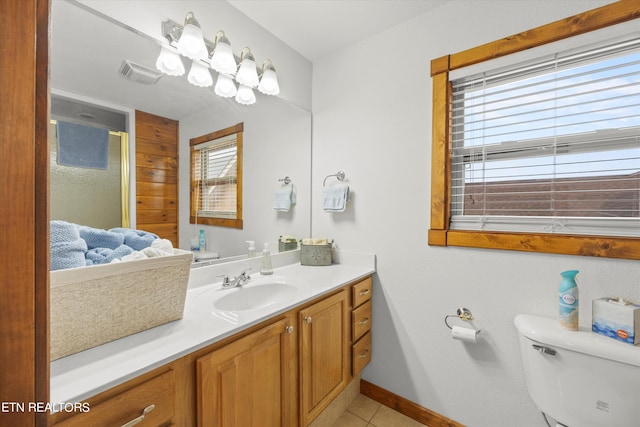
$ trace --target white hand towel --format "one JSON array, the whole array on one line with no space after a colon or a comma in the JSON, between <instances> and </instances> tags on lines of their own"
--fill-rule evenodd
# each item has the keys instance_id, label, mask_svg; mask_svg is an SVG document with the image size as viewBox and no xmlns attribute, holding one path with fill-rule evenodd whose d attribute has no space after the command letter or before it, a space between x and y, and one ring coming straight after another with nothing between
<instances>
[{"instance_id":1,"label":"white hand towel","mask_svg":"<svg viewBox=\"0 0 640 427\"><path fill-rule=\"evenodd\" d=\"M291 186L286 186L279 189L275 190L274 195L273 210L279 211L288 212L292 204L295 204L296 200L296 196L294 186L290 185Z\"/></svg>"},{"instance_id":2,"label":"white hand towel","mask_svg":"<svg viewBox=\"0 0 640 427\"><path fill-rule=\"evenodd\" d=\"M349 198L349 186L346 184L334 184L323 188L323 208L325 212L342 212L345 210L347 202Z\"/></svg>"}]
</instances>

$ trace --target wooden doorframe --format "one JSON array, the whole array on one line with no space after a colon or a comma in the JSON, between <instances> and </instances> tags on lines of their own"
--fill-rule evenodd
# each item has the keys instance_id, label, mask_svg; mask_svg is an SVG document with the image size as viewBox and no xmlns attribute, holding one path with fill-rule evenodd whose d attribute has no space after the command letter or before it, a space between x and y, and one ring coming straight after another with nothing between
<instances>
[{"instance_id":1,"label":"wooden doorframe","mask_svg":"<svg viewBox=\"0 0 640 427\"><path fill-rule=\"evenodd\" d=\"M0 107L0 239L0 322L2 329L0 337L0 401L4 404L0 416L0 425L48 426L48 414L28 405L49 402L49 347L48 314L49 264L48 137L49 103L49 43L50 0L3 0L0 24L5 38L0 48L3 65L0 69L0 87L3 97Z\"/></svg>"}]
</instances>

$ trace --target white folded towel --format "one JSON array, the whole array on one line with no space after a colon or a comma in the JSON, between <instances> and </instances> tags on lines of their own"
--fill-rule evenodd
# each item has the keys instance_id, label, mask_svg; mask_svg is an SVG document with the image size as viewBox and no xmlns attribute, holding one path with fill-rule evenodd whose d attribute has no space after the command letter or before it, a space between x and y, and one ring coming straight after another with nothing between
<instances>
[{"instance_id":1,"label":"white folded towel","mask_svg":"<svg viewBox=\"0 0 640 427\"><path fill-rule=\"evenodd\" d=\"M305 245L327 245L330 241L326 238L305 238L303 239L302 240L302 244Z\"/></svg>"},{"instance_id":2,"label":"white folded towel","mask_svg":"<svg viewBox=\"0 0 640 427\"><path fill-rule=\"evenodd\" d=\"M346 184L334 184L323 187L323 208L325 212L343 212L349 199L349 186Z\"/></svg>"},{"instance_id":3,"label":"white folded towel","mask_svg":"<svg viewBox=\"0 0 640 427\"><path fill-rule=\"evenodd\" d=\"M275 190L274 194L273 209L279 211L288 212L292 204L295 204L296 200L296 193L293 184L291 184Z\"/></svg>"},{"instance_id":4,"label":"white folded towel","mask_svg":"<svg viewBox=\"0 0 640 427\"><path fill-rule=\"evenodd\" d=\"M130 254L123 257L119 259L114 259L111 263L116 262L123 261L123 262L159 257L165 256L169 256L174 254L172 242L167 239L160 239L160 238L153 241L150 246L140 251L134 251Z\"/></svg>"}]
</instances>

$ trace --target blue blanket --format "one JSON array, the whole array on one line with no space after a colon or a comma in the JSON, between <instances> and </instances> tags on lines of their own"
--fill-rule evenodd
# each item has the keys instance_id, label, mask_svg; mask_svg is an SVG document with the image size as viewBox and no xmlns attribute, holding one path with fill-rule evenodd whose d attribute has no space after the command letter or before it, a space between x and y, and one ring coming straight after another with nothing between
<instances>
[{"instance_id":1,"label":"blue blanket","mask_svg":"<svg viewBox=\"0 0 640 427\"><path fill-rule=\"evenodd\" d=\"M109 263L115 259L119 259L136 251L141 251L149 247L159 237L152 233L144 231L125 228L114 228L110 230L98 229L57 220L52 220L50 224L50 271Z\"/></svg>"},{"instance_id":2,"label":"blue blanket","mask_svg":"<svg viewBox=\"0 0 640 427\"><path fill-rule=\"evenodd\" d=\"M80 237L77 225L63 221L54 220L50 222L50 271L71 268L83 267L86 264L85 255L87 248L86 242Z\"/></svg>"},{"instance_id":3,"label":"blue blanket","mask_svg":"<svg viewBox=\"0 0 640 427\"><path fill-rule=\"evenodd\" d=\"M62 242L51 244L50 249L50 269L51 271L63 269L83 267L86 265L85 253L87 252L87 249L85 241L81 239L76 239L78 240L67 242Z\"/></svg>"},{"instance_id":4,"label":"blue blanket","mask_svg":"<svg viewBox=\"0 0 640 427\"><path fill-rule=\"evenodd\" d=\"M132 254L133 250L131 247L125 245L121 245L115 249L105 248L96 248L88 250L86 254L87 265L106 264L111 262L115 259L119 259L126 255Z\"/></svg>"},{"instance_id":5,"label":"blue blanket","mask_svg":"<svg viewBox=\"0 0 640 427\"><path fill-rule=\"evenodd\" d=\"M113 228L108 231L118 233L122 233L124 236L124 244L134 249L135 250L140 251L150 246L153 241L159 238L158 236L152 233L144 231L125 228Z\"/></svg>"},{"instance_id":6,"label":"blue blanket","mask_svg":"<svg viewBox=\"0 0 640 427\"><path fill-rule=\"evenodd\" d=\"M78 227L76 224L70 223L65 221L57 220L52 220L50 223L50 243L53 244L74 241L80 238Z\"/></svg>"},{"instance_id":7,"label":"blue blanket","mask_svg":"<svg viewBox=\"0 0 640 427\"><path fill-rule=\"evenodd\" d=\"M124 243L124 234L109 231L101 229L98 229L86 226L80 226L79 231L80 237L86 241L88 249L101 248L116 249Z\"/></svg>"}]
</instances>

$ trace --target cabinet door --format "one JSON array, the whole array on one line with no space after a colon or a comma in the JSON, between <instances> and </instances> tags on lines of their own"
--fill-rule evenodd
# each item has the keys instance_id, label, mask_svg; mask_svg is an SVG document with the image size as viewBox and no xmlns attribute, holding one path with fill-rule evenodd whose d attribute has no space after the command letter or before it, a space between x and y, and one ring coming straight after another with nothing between
<instances>
[{"instance_id":1,"label":"cabinet door","mask_svg":"<svg viewBox=\"0 0 640 427\"><path fill-rule=\"evenodd\" d=\"M289 319L283 319L197 359L198 426L235 427L275 427L296 425L296 365L295 352L296 335Z\"/></svg>"},{"instance_id":2,"label":"cabinet door","mask_svg":"<svg viewBox=\"0 0 640 427\"><path fill-rule=\"evenodd\" d=\"M301 390L301 413L302 425L308 425L340 392L346 385L349 374L348 370L349 360L349 335L347 292L343 290L337 294L321 301L299 312L300 336Z\"/></svg>"}]
</instances>

